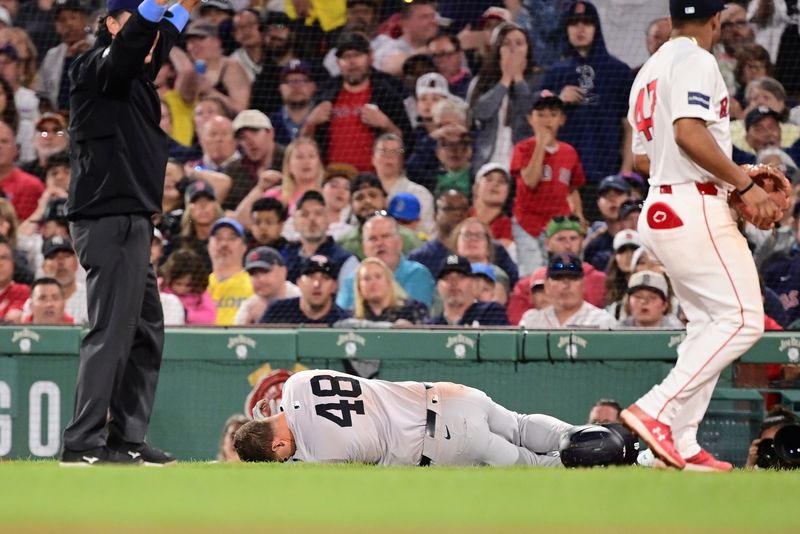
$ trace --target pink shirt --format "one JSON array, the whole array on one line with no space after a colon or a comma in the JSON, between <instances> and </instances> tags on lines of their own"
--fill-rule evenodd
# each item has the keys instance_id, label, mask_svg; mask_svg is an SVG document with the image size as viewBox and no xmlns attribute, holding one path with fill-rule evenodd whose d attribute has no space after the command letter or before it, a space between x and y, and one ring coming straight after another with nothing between
<instances>
[{"instance_id":1,"label":"pink shirt","mask_svg":"<svg viewBox=\"0 0 800 534\"><path fill-rule=\"evenodd\" d=\"M206 290L201 294L189 293L182 295L175 295L178 297L186 311L186 324L205 325L214 325L216 321L216 305ZM164 287L161 292L175 294L169 287Z\"/></svg>"}]
</instances>

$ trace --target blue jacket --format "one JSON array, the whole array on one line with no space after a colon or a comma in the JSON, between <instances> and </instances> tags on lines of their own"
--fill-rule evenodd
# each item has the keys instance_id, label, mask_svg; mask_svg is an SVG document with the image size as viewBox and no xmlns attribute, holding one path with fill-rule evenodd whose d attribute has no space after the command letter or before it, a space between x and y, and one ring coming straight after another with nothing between
<instances>
[{"instance_id":1,"label":"blue jacket","mask_svg":"<svg viewBox=\"0 0 800 534\"><path fill-rule=\"evenodd\" d=\"M331 325L340 320L349 318L350 314L346 311L333 304L327 315L320 319L311 319L306 316L300 308L300 297L284 299L273 302L265 312L258 323L273 324L326 324Z\"/></svg>"},{"instance_id":2,"label":"blue jacket","mask_svg":"<svg viewBox=\"0 0 800 534\"><path fill-rule=\"evenodd\" d=\"M422 303L429 308L431 307L435 282L429 270L420 263L402 257L394 273L395 279L411 299ZM345 280L340 288L336 298L337 305L344 309L353 310L355 303L354 287L355 279L355 272L352 272Z\"/></svg>"},{"instance_id":3,"label":"blue jacket","mask_svg":"<svg viewBox=\"0 0 800 534\"><path fill-rule=\"evenodd\" d=\"M287 280L294 283L300 275L300 271L304 257L301 255L302 245L298 242L288 244L281 252L286 263L287 271ZM328 237L324 243L319 247L315 253L327 257L334 267L337 276L343 265L352 254L342 248L334 242L332 238Z\"/></svg>"},{"instance_id":4,"label":"blue jacket","mask_svg":"<svg viewBox=\"0 0 800 534\"><path fill-rule=\"evenodd\" d=\"M618 173L621 163L621 152L623 136L623 120L627 114L629 94L633 79L632 72L626 64L609 54L606 48L596 8L590 2L583 2L586 7L586 14L595 21L595 37L588 55L584 59L567 41L562 60L554 64L545 76L540 88L549 90L558 95L566 85L574 85L582 88L585 92L584 100L578 104L566 106L567 124L558 132L558 139L571 144L578 151L588 181L597 182L607 175ZM566 16L562 15L561 24L562 32L566 35Z\"/></svg>"}]
</instances>

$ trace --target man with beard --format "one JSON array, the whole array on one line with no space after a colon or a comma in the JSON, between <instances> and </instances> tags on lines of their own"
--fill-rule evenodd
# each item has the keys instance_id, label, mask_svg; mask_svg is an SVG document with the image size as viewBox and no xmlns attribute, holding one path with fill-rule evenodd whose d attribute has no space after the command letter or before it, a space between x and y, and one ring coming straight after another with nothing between
<instances>
[{"instance_id":1,"label":"man with beard","mask_svg":"<svg viewBox=\"0 0 800 534\"><path fill-rule=\"evenodd\" d=\"M363 245L362 230L363 225L368 219L377 214L385 215L383 211L387 209L388 200L387 195L379 178L373 174L367 173L359 173L351 184L351 209L358 222L358 226L343 234L337 241L341 247L355 255L359 260L363 260L365 256ZM397 230L403 242L402 251L404 255L421 246L422 242L413 231L402 227Z\"/></svg>"},{"instance_id":2,"label":"man with beard","mask_svg":"<svg viewBox=\"0 0 800 534\"><path fill-rule=\"evenodd\" d=\"M286 145L297 137L307 118L312 108L312 103L316 90L316 84L313 79L310 65L304 61L297 59L293 59L281 69L279 90L282 102L282 108L269 116L274 128L276 142Z\"/></svg>"},{"instance_id":3,"label":"man with beard","mask_svg":"<svg viewBox=\"0 0 800 534\"><path fill-rule=\"evenodd\" d=\"M333 266L325 256L316 255L303 260L297 284L301 294L300 297L286 299L277 301L271 304L259 322L269 324L324 324L331 325L340 320L348 318L350 314L336 305L334 299L337 289L336 272Z\"/></svg>"},{"instance_id":4,"label":"man with beard","mask_svg":"<svg viewBox=\"0 0 800 534\"><path fill-rule=\"evenodd\" d=\"M292 60L296 58L293 48L294 37L289 20L285 13L274 11L267 11L263 19L264 35L264 54L261 66L261 72L257 74L253 83L251 93L250 108L260 110L268 115L274 113L280 109L281 103L278 86L282 68Z\"/></svg>"},{"instance_id":5,"label":"man with beard","mask_svg":"<svg viewBox=\"0 0 800 534\"><path fill-rule=\"evenodd\" d=\"M369 42L362 34L346 33L341 36L337 44L337 61L342 73L329 81L320 92L316 106L307 118L303 130L304 135L313 135L319 144L326 161L350 163L363 172L372 170L372 149L375 139L383 133L393 133L407 140L411 139L411 128L403 103L400 87L387 75L371 69L372 55Z\"/></svg>"},{"instance_id":6,"label":"man with beard","mask_svg":"<svg viewBox=\"0 0 800 534\"><path fill-rule=\"evenodd\" d=\"M212 272L209 276L208 292L216 304L217 313L216 318L216 325L223 326L229 326L234 324L234 320L241 304L247 299L253 295L253 288L248 274L243 268L243 260L246 250L244 229L239 222L234 219L225 217L216 221L212 227L209 242L208 249L212 264Z\"/></svg>"},{"instance_id":7,"label":"man with beard","mask_svg":"<svg viewBox=\"0 0 800 534\"><path fill-rule=\"evenodd\" d=\"M308 191L298 200L293 218L296 230L300 237L299 241L288 245L282 251L288 271L287 279L291 282L296 282L301 273L304 260L313 256L324 256L330 264L333 270L337 272L342 279L354 271L358 264L358 260L349 252L338 245L327 233L329 224L323 195L316 191Z\"/></svg>"},{"instance_id":8,"label":"man with beard","mask_svg":"<svg viewBox=\"0 0 800 534\"><path fill-rule=\"evenodd\" d=\"M497 302L482 302L477 300L478 288L469 260L461 256L452 254L446 258L438 273L437 288L442 299L444 308L442 314L431 319L427 324L438 325L453 325L477 327L482 326L504 326L509 324L504 308Z\"/></svg>"}]
</instances>

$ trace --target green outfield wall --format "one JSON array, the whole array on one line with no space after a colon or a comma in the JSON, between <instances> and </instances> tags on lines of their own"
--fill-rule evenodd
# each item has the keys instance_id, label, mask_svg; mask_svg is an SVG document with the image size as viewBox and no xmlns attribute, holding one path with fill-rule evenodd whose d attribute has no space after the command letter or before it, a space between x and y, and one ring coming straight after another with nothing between
<instances>
[{"instance_id":1,"label":"green outfield wall","mask_svg":"<svg viewBox=\"0 0 800 534\"><path fill-rule=\"evenodd\" d=\"M367 330L230 328L168 328L155 412L151 423L150 441L184 459L211 459L215 455L223 423L230 414L241 412L249 388L248 375L268 362L274 368L293 368L297 363L312 368L343 369L343 360L380 360L380 378L391 380L455 381L482 389L503 405L518 411L548 413L574 423L584 422L590 406L600 397L612 397L625 405L664 377L675 359L676 348L685 333L669 331L627 332L491 330ZM73 327L6 327L0 327L0 458L46 458L57 454L61 446L61 433L72 412L81 330ZM757 391L734 389L729 370L723 377L702 434L708 448L733 454L744 449L764 406ZM800 363L800 332L768 334L742 358L749 363ZM795 392L783 392L792 402Z\"/></svg>"}]
</instances>

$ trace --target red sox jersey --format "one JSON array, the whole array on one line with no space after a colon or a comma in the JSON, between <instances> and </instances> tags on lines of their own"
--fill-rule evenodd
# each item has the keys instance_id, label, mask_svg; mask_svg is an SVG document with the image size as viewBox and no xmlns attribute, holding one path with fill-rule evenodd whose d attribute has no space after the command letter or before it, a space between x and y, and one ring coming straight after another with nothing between
<instances>
[{"instance_id":1,"label":"red sox jersey","mask_svg":"<svg viewBox=\"0 0 800 534\"><path fill-rule=\"evenodd\" d=\"M730 157L732 150L732 145L729 128L729 95L716 61L712 54L698 46L692 38L679 37L664 44L643 66L634 81L629 99L628 120L633 130L633 154L646 155L650 161L650 185L671 185L683 183L715 181L718 186L728 189L733 187L712 178L709 173L686 156L676 143L672 124L680 118L696 118L704 120L709 131L723 152Z\"/></svg>"},{"instance_id":2,"label":"red sox jersey","mask_svg":"<svg viewBox=\"0 0 800 534\"><path fill-rule=\"evenodd\" d=\"M424 385L418 382L389 382L378 380L367 380L343 373L328 370L296 372L284 384L280 407L285 414L287 423L295 438L296 450L293 460L315 463L328 462L354 462L385 465L417 465L421 459L426 419L426 395Z\"/></svg>"}]
</instances>

